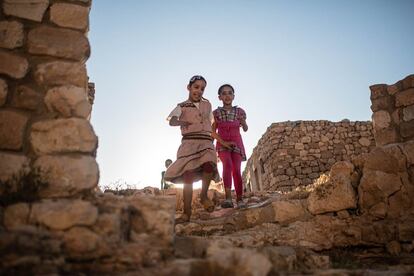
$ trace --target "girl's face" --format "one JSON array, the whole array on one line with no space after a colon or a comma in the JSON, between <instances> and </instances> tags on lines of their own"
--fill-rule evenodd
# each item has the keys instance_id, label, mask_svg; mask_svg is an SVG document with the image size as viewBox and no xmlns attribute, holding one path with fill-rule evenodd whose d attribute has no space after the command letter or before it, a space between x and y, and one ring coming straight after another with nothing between
<instances>
[{"instance_id":1,"label":"girl's face","mask_svg":"<svg viewBox=\"0 0 414 276\"><path fill-rule=\"evenodd\" d=\"M234 99L234 92L231 87L228 87L226 86L222 88L220 92L219 98L223 103L225 105L231 105Z\"/></svg>"},{"instance_id":2,"label":"girl's face","mask_svg":"<svg viewBox=\"0 0 414 276\"><path fill-rule=\"evenodd\" d=\"M189 92L189 100L193 102L199 102L201 99L206 86L206 85L205 81L201 80L197 80L190 85L188 85L187 88Z\"/></svg>"}]
</instances>

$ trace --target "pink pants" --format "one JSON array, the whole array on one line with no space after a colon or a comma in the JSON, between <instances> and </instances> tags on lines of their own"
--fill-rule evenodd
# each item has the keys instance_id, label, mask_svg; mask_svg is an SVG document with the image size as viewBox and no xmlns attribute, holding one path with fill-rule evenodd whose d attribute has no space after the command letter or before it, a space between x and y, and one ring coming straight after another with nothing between
<instances>
[{"instance_id":1,"label":"pink pants","mask_svg":"<svg viewBox=\"0 0 414 276\"><path fill-rule=\"evenodd\" d=\"M238 153L227 151L220 151L219 154L220 159L223 165L223 179L224 185L226 189L231 189L232 183L232 176L233 178L235 191L238 198L242 197L243 190L242 183L241 168L242 156Z\"/></svg>"}]
</instances>

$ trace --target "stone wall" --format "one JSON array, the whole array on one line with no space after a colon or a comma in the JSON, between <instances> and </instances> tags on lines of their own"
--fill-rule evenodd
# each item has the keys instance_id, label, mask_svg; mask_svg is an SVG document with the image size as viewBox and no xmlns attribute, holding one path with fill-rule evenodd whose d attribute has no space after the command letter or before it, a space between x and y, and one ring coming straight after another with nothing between
<instances>
[{"instance_id":1,"label":"stone wall","mask_svg":"<svg viewBox=\"0 0 414 276\"><path fill-rule=\"evenodd\" d=\"M371 122L351 122L347 119L340 122L320 121L291 121L272 124L259 141L247 163L243 176L246 190L251 191L265 190L269 191L282 190L288 190L300 186L310 184L322 174L328 172L333 164L339 161L350 160L360 154L369 152L375 145Z\"/></svg>"},{"instance_id":2,"label":"stone wall","mask_svg":"<svg viewBox=\"0 0 414 276\"><path fill-rule=\"evenodd\" d=\"M371 99L372 103L371 108L373 112L372 118L373 122L375 139L378 146L394 143L403 142L411 140L414 138L414 75L410 75L392 85L380 84L374 85L370 87L371 91Z\"/></svg>"},{"instance_id":3,"label":"stone wall","mask_svg":"<svg viewBox=\"0 0 414 276\"><path fill-rule=\"evenodd\" d=\"M99 168L95 158L98 140L89 120L94 94L94 85L89 83L85 63L90 54L90 45L87 37L91 0L56 1L52 0L2 0L0 4L0 275L32 275L71 274L75 271L92 272L100 271L108 273L154 265L172 254L173 226L175 199L164 197L150 198L138 195L125 197L98 193Z\"/></svg>"}]
</instances>

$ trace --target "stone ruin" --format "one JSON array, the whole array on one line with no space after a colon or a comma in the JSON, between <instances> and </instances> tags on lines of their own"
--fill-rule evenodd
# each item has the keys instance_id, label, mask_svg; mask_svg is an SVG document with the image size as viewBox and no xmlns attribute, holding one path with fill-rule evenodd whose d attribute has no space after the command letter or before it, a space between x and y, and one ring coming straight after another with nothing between
<instances>
[{"instance_id":1,"label":"stone ruin","mask_svg":"<svg viewBox=\"0 0 414 276\"><path fill-rule=\"evenodd\" d=\"M329 172L332 165L339 161L349 161L361 154L369 152L375 145L371 122L351 122L346 119L340 122L320 121L291 121L279 123L273 123L259 141L248 161L243 175L245 190L250 191L288 191L301 186L309 185L323 174Z\"/></svg>"},{"instance_id":2,"label":"stone ruin","mask_svg":"<svg viewBox=\"0 0 414 276\"><path fill-rule=\"evenodd\" d=\"M194 204L194 217L189 223L174 225L175 195L180 192L152 188L121 194L100 192L97 188L99 171L95 158L97 138L89 121L91 107L85 63L91 50L87 37L91 0L2 0L0 7L0 275L88 275L92 274L123 275L259 275L320 274L361 275L377 268L398 275L406 275L413 271L414 225L414 143L413 138L414 74L393 85L376 85L371 87L374 137L377 147L370 148L373 144L369 123L359 123L360 130L368 132L366 136L345 138L339 134L347 131L333 133L332 144L323 142L335 161L318 162L319 172L327 172L307 186L308 180L299 183L293 179L315 179L306 173L291 175L296 189L283 193L277 192L279 182L264 177L253 192L246 193L247 210L217 208L213 213L203 212L199 205ZM289 123L282 123L284 130L296 142L276 148L276 153L287 151L282 164L306 169L315 160L300 159L318 154L312 146L317 138L308 133L295 133L296 129L289 130ZM257 163L267 171L280 169L269 160ZM297 151L289 151L289 145L299 151L298 167L289 163ZM335 123L336 132L341 127L356 127L358 123L345 122ZM223 197L218 191L209 191L218 206ZM300 122L298 129L307 128L313 123ZM290 167L283 167L283 175L291 176L287 172Z\"/></svg>"},{"instance_id":3,"label":"stone ruin","mask_svg":"<svg viewBox=\"0 0 414 276\"><path fill-rule=\"evenodd\" d=\"M155 199L142 196L126 197L99 193L97 189L99 170L95 157L98 140L89 121L94 95L94 84L89 82L85 63L90 54L90 46L87 38L91 0L67 1L41 0L2 0L0 4L0 220L0 274L48 275L81 271L123 271L145 265L151 265L172 255L174 209L175 203L174 198L159 197Z\"/></svg>"}]
</instances>

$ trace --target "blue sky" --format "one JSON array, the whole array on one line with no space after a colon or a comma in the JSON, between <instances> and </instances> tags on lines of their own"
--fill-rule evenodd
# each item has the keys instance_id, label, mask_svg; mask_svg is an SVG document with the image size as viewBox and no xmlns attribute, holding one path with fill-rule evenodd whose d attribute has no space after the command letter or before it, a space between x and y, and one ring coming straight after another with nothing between
<instances>
[{"instance_id":1,"label":"blue sky","mask_svg":"<svg viewBox=\"0 0 414 276\"><path fill-rule=\"evenodd\" d=\"M166 117L176 104L188 98L186 86L190 77L195 74L202 74L208 82L204 96L216 107L220 105L216 89L223 83L231 83L236 91L234 104L245 108L248 117L249 131L243 135L248 156L271 123L290 120L324 120L339 121L345 118L362 121L371 119L369 86L378 83L393 83L414 72L414 1L410 0L341 0L294 0L290 1L240 0L175 0L125 0L121 1L97 0L92 3L89 37L93 53L87 63L89 77L96 84L96 96L92 116L92 123L99 138L99 145L97 157L101 172L100 186L120 181L139 187L159 185L161 172L164 168L164 159L174 159L180 142L180 130L168 125Z\"/></svg>"}]
</instances>

